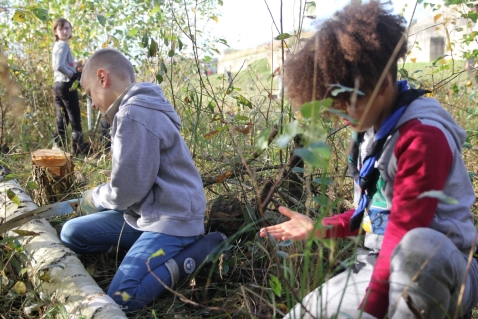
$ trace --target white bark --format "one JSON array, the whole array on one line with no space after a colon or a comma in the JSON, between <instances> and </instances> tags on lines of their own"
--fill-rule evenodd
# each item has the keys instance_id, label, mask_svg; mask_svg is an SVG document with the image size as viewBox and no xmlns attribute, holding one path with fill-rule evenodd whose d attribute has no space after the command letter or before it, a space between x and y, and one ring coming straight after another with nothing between
<instances>
[{"instance_id":1,"label":"white bark","mask_svg":"<svg viewBox=\"0 0 478 319\"><path fill-rule=\"evenodd\" d=\"M17 228L35 232L41 235L33 237L29 236L20 237L21 244L29 256L28 273L35 288L47 295L54 301L63 304L68 313L70 318L91 318L98 319L127 318L123 311L118 306L96 283L73 252L61 244L55 230L45 219L31 221ZM5 174L4 169L0 166L0 219L18 215L38 207L23 190L16 180L3 182ZM21 203L19 207L6 196L8 188L16 193ZM45 271L48 272L49 282L43 281L39 278ZM17 235L10 231L9 236Z\"/></svg>"}]
</instances>

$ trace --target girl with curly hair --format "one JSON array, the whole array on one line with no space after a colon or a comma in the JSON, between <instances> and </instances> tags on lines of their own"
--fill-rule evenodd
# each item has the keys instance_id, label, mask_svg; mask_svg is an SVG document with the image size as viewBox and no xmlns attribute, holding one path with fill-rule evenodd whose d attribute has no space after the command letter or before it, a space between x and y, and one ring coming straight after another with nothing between
<instances>
[{"instance_id":1,"label":"girl with curly hair","mask_svg":"<svg viewBox=\"0 0 478 319\"><path fill-rule=\"evenodd\" d=\"M354 130L349 158L349 166L359 191L358 208L321 220L321 227L308 217L281 206L278 210L291 220L261 229L259 234L265 238L268 234L277 239L305 240L312 237L331 238L354 236L365 232L365 250L358 249L353 267L332 278L308 295L285 318L455 318L468 315L478 301L478 263L473 257L478 238L470 208L475 200L474 191L461 155L461 148L466 138L466 134L437 100L423 96L427 91L410 89L406 81L396 81L397 61L406 55L407 49L404 19L385 10L378 2L372 0L365 5L349 5L321 25L316 33L298 53L288 59L284 76L287 94L295 106L329 97L333 98L335 108L345 111L354 121L347 121ZM332 97L331 87L334 83L356 89ZM455 200L442 202L443 194Z\"/></svg>"}]
</instances>

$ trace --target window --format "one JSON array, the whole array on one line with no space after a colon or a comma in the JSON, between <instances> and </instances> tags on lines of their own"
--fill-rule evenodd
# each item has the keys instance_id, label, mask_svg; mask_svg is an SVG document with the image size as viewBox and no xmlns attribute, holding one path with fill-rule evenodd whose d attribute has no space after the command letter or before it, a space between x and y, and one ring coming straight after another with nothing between
<instances>
[{"instance_id":1,"label":"window","mask_svg":"<svg viewBox=\"0 0 478 319\"><path fill-rule=\"evenodd\" d=\"M432 37L430 40L430 61L434 61L435 60L441 56L443 56L445 52L445 41L443 37Z\"/></svg>"}]
</instances>

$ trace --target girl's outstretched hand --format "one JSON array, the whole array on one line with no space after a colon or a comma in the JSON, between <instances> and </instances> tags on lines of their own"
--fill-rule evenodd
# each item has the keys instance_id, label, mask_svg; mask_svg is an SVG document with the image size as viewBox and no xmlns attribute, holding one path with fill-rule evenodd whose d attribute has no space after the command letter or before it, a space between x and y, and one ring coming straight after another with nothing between
<instances>
[{"instance_id":1,"label":"girl's outstretched hand","mask_svg":"<svg viewBox=\"0 0 478 319\"><path fill-rule=\"evenodd\" d=\"M290 220L286 222L280 224L267 227L260 229L260 237L266 237L269 233L274 239L287 240L304 240L309 238L314 229L314 221L307 216L297 212L293 211L288 208L281 206L279 208L279 212L284 215L290 218Z\"/></svg>"}]
</instances>

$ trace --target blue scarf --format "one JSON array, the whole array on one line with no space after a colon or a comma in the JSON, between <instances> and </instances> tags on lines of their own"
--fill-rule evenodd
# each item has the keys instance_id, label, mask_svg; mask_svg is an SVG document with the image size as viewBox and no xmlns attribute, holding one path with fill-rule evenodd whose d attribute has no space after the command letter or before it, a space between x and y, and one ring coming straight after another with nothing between
<instances>
[{"instance_id":1,"label":"blue scarf","mask_svg":"<svg viewBox=\"0 0 478 319\"><path fill-rule=\"evenodd\" d=\"M355 180L361 189L361 197L357 208L350 220L350 230L353 231L360 227L365 210L369 205L371 199L376 191L376 184L380 174L375 164L381 156L383 147L389 136L396 131L394 129L400 118L410 103L417 98L431 91L422 90L408 89L408 85L407 81L403 80L397 82L399 90L399 95L392 110L392 113L383 121L379 130L376 134L374 141L363 163L362 168L358 171L356 162L359 151L359 146L363 133L354 134L353 139L353 146L349 155L349 168Z\"/></svg>"}]
</instances>

